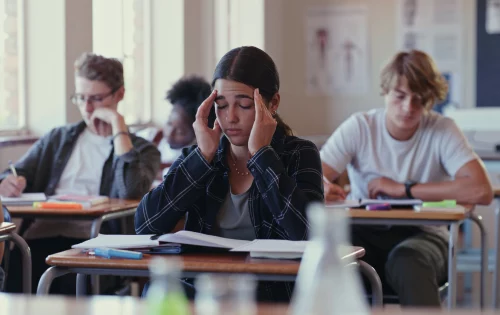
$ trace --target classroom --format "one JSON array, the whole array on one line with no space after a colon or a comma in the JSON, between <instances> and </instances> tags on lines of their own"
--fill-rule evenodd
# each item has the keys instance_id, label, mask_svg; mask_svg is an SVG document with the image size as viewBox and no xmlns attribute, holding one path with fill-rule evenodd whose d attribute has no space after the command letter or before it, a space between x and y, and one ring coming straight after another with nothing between
<instances>
[{"instance_id":1,"label":"classroom","mask_svg":"<svg viewBox=\"0 0 500 315\"><path fill-rule=\"evenodd\" d=\"M0 314L148 314L152 315L279 314L436 314L500 314L500 41L500 0L0 0L0 199Z\"/></svg>"}]
</instances>

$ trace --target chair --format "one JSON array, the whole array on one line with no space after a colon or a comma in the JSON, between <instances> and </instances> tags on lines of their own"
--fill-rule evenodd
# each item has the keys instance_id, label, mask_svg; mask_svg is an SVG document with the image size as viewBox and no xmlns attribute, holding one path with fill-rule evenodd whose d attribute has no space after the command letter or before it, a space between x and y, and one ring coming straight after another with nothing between
<instances>
[{"instance_id":1,"label":"chair","mask_svg":"<svg viewBox=\"0 0 500 315\"><path fill-rule=\"evenodd\" d=\"M5 287L7 280L10 258L10 241L5 241L5 245L4 254L2 265L3 265L3 271L0 267L0 275L4 278L0 282L0 291L3 292L5 291ZM2 209L4 217L4 222L12 222L12 219L10 213L7 208L6 206L2 205Z\"/></svg>"}]
</instances>

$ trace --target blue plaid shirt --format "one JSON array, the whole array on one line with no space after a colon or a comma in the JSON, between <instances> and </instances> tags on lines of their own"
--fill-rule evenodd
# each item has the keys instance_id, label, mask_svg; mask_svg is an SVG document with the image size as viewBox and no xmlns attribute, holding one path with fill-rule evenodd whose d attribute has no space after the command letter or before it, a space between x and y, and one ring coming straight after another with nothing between
<instances>
[{"instance_id":1,"label":"blue plaid shirt","mask_svg":"<svg viewBox=\"0 0 500 315\"><path fill-rule=\"evenodd\" d=\"M318 150L312 142L286 135L279 127L273 137L271 144L260 149L248 162L247 166L254 178L249 194L249 212L257 238L264 239L304 240L308 238L308 224L305 212L307 204L313 201L324 202L321 161ZM144 196L138 207L135 218L136 234L147 234L168 233L175 227L176 223L188 213L184 229L211 235L217 234L218 229L216 220L217 214L223 203L230 188L228 179L229 171L225 155L230 142L223 136L212 163L206 161L197 146L185 149L180 157L174 163L165 177L163 183Z\"/></svg>"}]
</instances>

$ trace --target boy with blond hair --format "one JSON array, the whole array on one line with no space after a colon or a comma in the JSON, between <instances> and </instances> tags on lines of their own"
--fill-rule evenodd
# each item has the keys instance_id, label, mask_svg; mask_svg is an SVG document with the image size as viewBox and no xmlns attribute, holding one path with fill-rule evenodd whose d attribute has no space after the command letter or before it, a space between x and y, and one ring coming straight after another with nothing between
<instances>
[{"instance_id":1,"label":"boy with blond hair","mask_svg":"<svg viewBox=\"0 0 500 315\"><path fill-rule=\"evenodd\" d=\"M325 178L325 201L341 200L345 196L343 190L332 182L347 168L351 186L349 199L368 198L414 198L428 201L452 199L464 204L489 204L492 200L492 188L483 164L469 145L454 121L431 110L434 105L445 98L448 88L432 59L422 51L399 52L381 72L381 87L386 107L354 114L335 131L321 150L322 165ZM377 270L385 286L394 290L399 296L401 306L441 306L437 286L446 281L448 247L446 227L354 226L352 230L352 244L366 248L365 260Z\"/></svg>"}]
</instances>

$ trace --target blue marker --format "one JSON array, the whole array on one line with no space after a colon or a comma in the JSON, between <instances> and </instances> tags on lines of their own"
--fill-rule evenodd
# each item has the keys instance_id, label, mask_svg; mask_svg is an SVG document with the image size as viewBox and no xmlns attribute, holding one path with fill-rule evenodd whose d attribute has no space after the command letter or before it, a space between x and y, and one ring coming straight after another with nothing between
<instances>
[{"instance_id":1,"label":"blue marker","mask_svg":"<svg viewBox=\"0 0 500 315\"><path fill-rule=\"evenodd\" d=\"M111 258L135 259L142 259L144 253L140 252L130 251L126 250L122 250L107 248L97 248L94 250L95 256L102 257L110 259Z\"/></svg>"}]
</instances>

